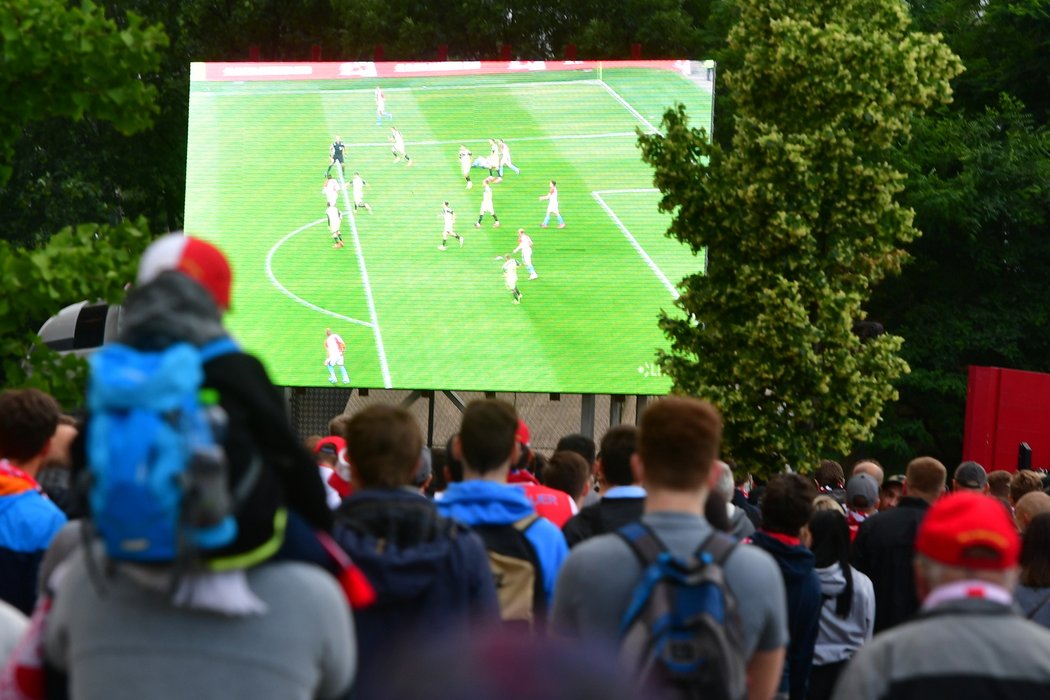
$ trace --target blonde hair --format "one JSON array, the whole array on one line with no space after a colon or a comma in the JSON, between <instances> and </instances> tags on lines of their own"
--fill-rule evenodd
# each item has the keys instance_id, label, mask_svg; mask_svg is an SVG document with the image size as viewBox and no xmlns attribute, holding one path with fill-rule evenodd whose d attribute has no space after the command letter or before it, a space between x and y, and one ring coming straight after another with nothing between
<instances>
[{"instance_id":1,"label":"blonde hair","mask_svg":"<svg viewBox=\"0 0 1050 700\"><path fill-rule=\"evenodd\" d=\"M846 512L843 506L833 497L827 494L820 494L813 500L814 512L825 511L831 511L839 513L845 517Z\"/></svg>"}]
</instances>

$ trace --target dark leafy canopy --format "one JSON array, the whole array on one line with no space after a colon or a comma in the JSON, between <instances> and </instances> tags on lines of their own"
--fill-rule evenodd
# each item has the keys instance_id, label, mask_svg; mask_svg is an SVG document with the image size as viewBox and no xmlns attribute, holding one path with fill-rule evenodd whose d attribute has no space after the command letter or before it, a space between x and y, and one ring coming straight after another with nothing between
<instances>
[{"instance_id":1,"label":"dark leafy canopy","mask_svg":"<svg viewBox=\"0 0 1050 700\"><path fill-rule=\"evenodd\" d=\"M689 128L683 107L665 114L664 135L640 136L643 158L655 167L655 183L664 194L661 207L674 213L670 234L696 249L707 246L713 255L709 274L686 277L678 304L682 314L665 314L660 322L672 341L672 351L661 358L678 391L711 397L724 411L726 448L740 462L755 471L776 471L786 466L807 469L827 453L841 454L871 435L884 403L896 398L892 383L908 369L898 354L902 339L886 334L864 342L852 331L874 284L899 269L905 254L901 247L916 236L910 211L896 202L904 177L887 163L892 145L907 136L913 114L949 98L948 81L960 71L958 59L935 37L910 31L907 12L894 0L742 2L741 1L741 19L729 35L729 46L742 56L741 68L726 77L738 105L736 132L728 151L708 144L704 132Z\"/></svg>"},{"instance_id":2,"label":"dark leafy canopy","mask_svg":"<svg viewBox=\"0 0 1050 700\"><path fill-rule=\"evenodd\" d=\"M12 221L26 222L34 214L46 224L52 220L38 211L54 197L87 202L97 194L97 181L81 172L65 181L57 178L28 179L20 171L17 190L10 187L13 154L20 153L16 166L37 162L61 172L63 156L81 157L75 150L80 144L66 139L69 123L48 120L103 120L118 132L129 133L145 129L156 111L156 90L142 82L141 76L159 65L159 51L167 42L162 30L129 13L122 28L88 1L75 8L54 0L9 0L0 6L0 96L0 186L4 185L4 240L0 240L0 277L5 285L0 305L0 384L12 386L28 384L44 388L69 405L78 405L84 364L72 358L60 358L42 346L32 332L62 306L86 299L116 300L125 284L132 280L133 263L146 244L145 221L108 226L80 225L50 237L54 230L32 233L10 229ZM28 126L45 124L55 125L55 132L28 148L20 140Z\"/></svg>"},{"instance_id":3,"label":"dark leafy canopy","mask_svg":"<svg viewBox=\"0 0 1050 700\"><path fill-rule=\"evenodd\" d=\"M0 75L0 186L9 180L14 146L24 125L50 117L63 117L77 120L89 115L107 121L123 133L138 131L149 125L151 116L156 112L155 90L134 77L157 67L157 50L166 44L166 38L160 27L148 26L136 15L128 15L127 28L121 29L89 1L73 8L58 0L5 0L0 13L0 32L3 69ZM53 148L60 152L64 146L60 134L55 134Z\"/></svg>"},{"instance_id":4,"label":"dark leafy canopy","mask_svg":"<svg viewBox=\"0 0 1050 700\"><path fill-rule=\"evenodd\" d=\"M999 103L972 117L956 112L918 121L911 145L900 154L900 164L909 173L905 201L916 210L916 224L924 234L911 248L914 260L903 278L886 281L874 299L871 313L909 339L903 352L914 371L900 383L900 403L877 435L873 450L894 464L921 450L955 460L960 457L968 364L1050 371L1050 292L1045 275L1050 263L1050 131L1038 126L1018 101L1004 96Z\"/></svg>"}]
</instances>

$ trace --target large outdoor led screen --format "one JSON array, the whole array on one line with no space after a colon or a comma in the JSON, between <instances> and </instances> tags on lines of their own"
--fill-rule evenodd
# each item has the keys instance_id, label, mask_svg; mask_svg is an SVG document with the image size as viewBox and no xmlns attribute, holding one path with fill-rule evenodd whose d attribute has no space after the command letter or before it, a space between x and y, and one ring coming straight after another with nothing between
<instances>
[{"instance_id":1,"label":"large outdoor led screen","mask_svg":"<svg viewBox=\"0 0 1050 700\"><path fill-rule=\"evenodd\" d=\"M704 269L705 259L665 235L670 219L658 210L651 168L641 161L636 130L657 131L665 108L684 102L695 126L711 126L713 69L696 60L621 62L261 63L199 63L192 66L185 231L217 243L229 255L235 276L229 327L246 349L260 356L279 385L382 388L584 393L661 394L671 386L655 365L656 350L668 345L657 324L660 310L673 311L677 285L685 275Z\"/></svg>"}]
</instances>

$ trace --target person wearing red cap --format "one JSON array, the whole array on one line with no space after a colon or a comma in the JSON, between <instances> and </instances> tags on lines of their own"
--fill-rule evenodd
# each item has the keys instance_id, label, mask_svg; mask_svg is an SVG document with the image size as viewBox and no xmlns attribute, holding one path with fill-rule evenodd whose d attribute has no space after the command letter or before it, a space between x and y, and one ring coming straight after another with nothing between
<instances>
[{"instance_id":1,"label":"person wearing red cap","mask_svg":"<svg viewBox=\"0 0 1050 700\"><path fill-rule=\"evenodd\" d=\"M225 445L232 484L248 471L257 454L266 467L237 516L239 534L234 543L217 554L218 558L255 563L271 555L284 536L289 510L314 529L329 530L333 521L316 466L292 430L287 418L284 402L261 363L248 353L238 352L218 356L204 363L204 386L218 391L220 404L230 418ZM231 305L232 271L224 254L210 242L180 233L172 233L155 240L147 249L140 260L135 287L131 289L124 306L124 321L118 341L139 350L161 350L178 341L201 347L229 335L223 324L223 314Z\"/></svg>"},{"instance_id":2,"label":"person wearing red cap","mask_svg":"<svg viewBox=\"0 0 1050 700\"><path fill-rule=\"evenodd\" d=\"M1050 632L1022 617L1014 606L1012 592L1017 581L1020 540L1007 512L995 499L973 492L946 496L931 506L916 535L914 569L917 591L922 603L917 619L876 637L872 643L861 649L841 676L833 697L837 700L858 700L888 698L933 698L952 697L997 700L1050 697Z\"/></svg>"}]
</instances>

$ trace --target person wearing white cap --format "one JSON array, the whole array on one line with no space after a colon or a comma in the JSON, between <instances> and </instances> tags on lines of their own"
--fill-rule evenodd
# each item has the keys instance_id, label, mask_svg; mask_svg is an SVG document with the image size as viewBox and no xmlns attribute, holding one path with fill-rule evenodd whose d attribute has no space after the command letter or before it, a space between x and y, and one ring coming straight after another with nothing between
<instances>
[{"instance_id":1,"label":"person wearing white cap","mask_svg":"<svg viewBox=\"0 0 1050 700\"><path fill-rule=\"evenodd\" d=\"M98 551L105 560L92 563L81 546L65 560L52 582L57 588L42 641L47 664L68 678L68 695L83 698L147 698L208 697L220 692L231 697L344 697L355 673L356 647L347 596L333 576L313 564L302 563L314 531L331 529L332 518L316 468L288 424L283 401L257 359L243 352L231 352L203 362L203 386L215 392L228 418L223 444L229 488L240 490L235 537L227 546L198 555L191 569L175 560L151 561L148 566ZM230 306L232 273L224 254L209 241L172 233L153 243L142 256L136 285L129 293L119 342L143 353L163 350L178 342L200 347L228 337L222 323L222 312ZM89 413L84 433L91 436L95 418ZM270 561L281 548L283 561Z\"/></svg>"}]
</instances>

